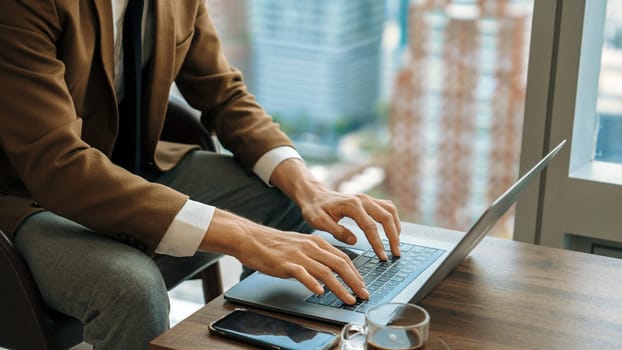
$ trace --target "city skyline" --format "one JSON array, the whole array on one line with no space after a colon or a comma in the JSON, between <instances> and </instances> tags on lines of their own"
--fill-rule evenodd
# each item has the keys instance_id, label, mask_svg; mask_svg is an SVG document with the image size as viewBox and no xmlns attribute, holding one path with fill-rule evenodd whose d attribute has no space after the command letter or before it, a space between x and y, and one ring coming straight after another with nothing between
<instances>
[{"instance_id":1,"label":"city skyline","mask_svg":"<svg viewBox=\"0 0 622 350\"><path fill-rule=\"evenodd\" d=\"M219 11L230 20L214 20L217 27L222 26L237 38L223 40L230 61L247 61L243 71L251 90L266 109L287 130L295 127L294 140L302 154L321 178L331 186L344 191L361 190L383 196L396 202L404 220L464 230L487 204L517 178L524 107L527 59L529 44L532 0L477 0L467 1L435 0L374 2L383 4L382 18L383 26L370 37L369 30L358 34L357 12L351 9L358 3L321 1L288 3L270 1L208 0L208 3L227 3ZM347 78L335 75L331 80L327 63L350 68L359 62L359 72L375 65L373 88L364 99L355 93L351 99L322 97L322 93L337 87L352 93L365 84L356 84L356 73ZM596 158L622 154L605 141L615 140L621 117L618 110L616 115L602 117ZM347 117L340 123L345 106L362 107L373 114L361 119ZM350 50L370 40L374 42L373 54ZM506 218L499 229L511 233L513 220ZM613 69L603 63L603 72L621 72ZM619 89L615 90L615 101L620 101ZM226 46L231 40L234 44L233 51ZM336 25L345 19L349 26ZM282 106L294 108L284 113ZM607 78L601 78L601 84L607 84ZM333 139L321 138L332 133ZM311 75L300 74L300 69Z\"/></svg>"}]
</instances>

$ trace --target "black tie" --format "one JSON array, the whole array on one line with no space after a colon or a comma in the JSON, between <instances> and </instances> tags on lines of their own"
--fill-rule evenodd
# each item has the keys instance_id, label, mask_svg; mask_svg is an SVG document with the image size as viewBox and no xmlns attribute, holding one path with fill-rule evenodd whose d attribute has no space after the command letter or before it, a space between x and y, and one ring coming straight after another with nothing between
<instances>
[{"instance_id":1,"label":"black tie","mask_svg":"<svg viewBox=\"0 0 622 350\"><path fill-rule=\"evenodd\" d=\"M120 105L119 133L113 154L113 159L116 163L137 174L141 172L141 134L142 74L142 21L144 0L129 0L126 11L123 24L123 58L124 76L123 74L125 92L123 100Z\"/></svg>"}]
</instances>

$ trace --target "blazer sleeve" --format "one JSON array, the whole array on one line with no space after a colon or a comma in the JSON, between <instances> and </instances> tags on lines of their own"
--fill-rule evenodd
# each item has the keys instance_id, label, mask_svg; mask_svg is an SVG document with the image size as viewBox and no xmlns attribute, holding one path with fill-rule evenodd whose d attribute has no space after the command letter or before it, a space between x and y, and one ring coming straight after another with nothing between
<instances>
[{"instance_id":1,"label":"blazer sleeve","mask_svg":"<svg viewBox=\"0 0 622 350\"><path fill-rule=\"evenodd\" d=\"M177 85L189 104L203 112L202 121L207 128L214 131L225 148L229 149L241 162L246 169L250 170L259 158L269 150L279 146L294 146L290 139L281 131L279 125L272 120L247 90L240 72L229 65L222 50L220 41L215 28L210 18L204 1L200 1L196 17L191 45L176 80Z\"/></svg>"},{"instance_id":2,"label":"blazer sleeve","mask_svg":"<svg viewBox=\"0 0 622 350\"><path fill-rule=\"evenodd\" d=\"M0 74L2 80L0 87L0 145L33 199L49 210L99 232L142 243L146 251L153 252L173 219L188 197L167 187L150 183L111 163L107 156L81 139L82 118L76 114L74 105L64 79L64 63L58 59L56 43L62 33L62 22L52 1L37 0L33 1L5 1L0 16Z\"/></svg>"}]
</instances>

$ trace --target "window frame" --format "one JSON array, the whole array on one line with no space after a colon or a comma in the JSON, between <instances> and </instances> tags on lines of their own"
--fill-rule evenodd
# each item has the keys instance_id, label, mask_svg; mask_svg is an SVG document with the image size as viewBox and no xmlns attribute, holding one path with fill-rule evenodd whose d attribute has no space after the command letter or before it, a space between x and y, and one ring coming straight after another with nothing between
<instances>
[{"instance_id":1,"label":"window frame","mask_svg":"<svg viewBox=\"0 0 622 350\"><path fill-rule=\"evenodd\" d=\"M594 63L599 67L602 47L602 28L597 28L603 24L606 2L579 0L568 1L535 0L528 73L525 118L521 151L520 169L521 174L562 139L568 139L569 143L519 201L517 205L514 239L519 241L587 251L592 251L594 241L621 248L622 237L618 228L622 226L622 215L616 211L622 197L622 170L621 164L599 162L593 160L596 97L598 92L598 71L594 72Z\"/></svg>"}]
</instances>

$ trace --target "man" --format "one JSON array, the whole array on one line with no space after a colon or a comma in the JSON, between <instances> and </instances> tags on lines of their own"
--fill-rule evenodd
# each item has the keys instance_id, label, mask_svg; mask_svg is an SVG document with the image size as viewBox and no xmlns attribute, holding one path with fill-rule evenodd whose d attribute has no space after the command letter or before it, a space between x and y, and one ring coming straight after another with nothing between
<instances>
[{"instance_id":1,"label":"man","mask_svg":"<svg viewBox=\"0 0 622 350\"><path fill-rule=\"evenodd\" d=\"M292 231L308 232L310 226L331 232L336 238L353 244L354 234L336 222L347 215L355 220L381 258L386 258L375 222L382 223L394 255L399 255L399 219L394 204L364 195L350 196L328 190L312 176L288 139L245 89L240 73L228 66L203 0L168 1L102 0L0 0L0 76L4 77L0 89L0 228L11 235L17 248L25 258L48 306L83 321L85 340L98 348L139 349L168 327L168 299L162 278L150 256L155 253L186 257L202 250L233 255L248 267L283 278L296 278L315 293L322 293L324 284L348 304L356 300L333 276L338 273L358 297L367 298L364 283L347 257L321 239ZM234 158L196 150L194 146L159 141L167 105L169 90L174 81L190 105L204 112L203 124L216 134ZM137 249L118 241L132 241Z\"/></svg>"}]
</instances>

